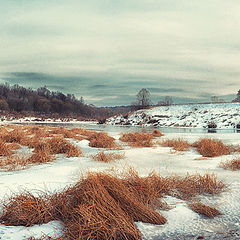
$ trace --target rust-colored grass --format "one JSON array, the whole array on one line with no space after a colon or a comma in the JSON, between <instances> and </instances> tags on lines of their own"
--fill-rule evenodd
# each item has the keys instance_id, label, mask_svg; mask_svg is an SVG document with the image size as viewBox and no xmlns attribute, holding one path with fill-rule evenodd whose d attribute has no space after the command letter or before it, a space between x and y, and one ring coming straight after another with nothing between
<instances>
[{"instance_id":1,"label":"rust-colored grass","mask_svg":"<svg viewBox=\"0 0 240 240\"><path fill-rule=\"evenodd\" d=\"M122 141L122 142L126 142L130 144L130 146L135 147L152 147L153 145L153 141L152 143L153 137L154 136L150 133L146 133L135 132L131 133L122 133L120 138L118 139Z\"/></svg>"},{"instance_id":2,"label":"rust-colored grass","mask_svg":"<svg viewBox=\"0 0 240 240\"><path fill-rule=\"evenodd\" d=\"M234 171L239 170L240 170L240 159L232 159L234 160L225 161L227 162L222 162L220 163L220 167L226 169Z\"/></svg>"},{"instance_id":3,"label":"rust-colored grass","mask_svg":"<svg viewBox=\"0 0 240 240\"><path fill-rule=\"evenodd\" d=\"M112 149L117 147L116 142L115 144L115 139L112 137L108 136L108 134L104 132L93 132L89 137L89 141L90 141L89 145L92 147L101 148L107 148Z\"/></svg>"},{"instance_id":4,"label":"rust-colored grass","mask_svg":"<svg viewBox=\"0 0 240 240\"><path fill-rule=\"evenodd\" d=\"M28 159L28 158L22 155L10 155L0 161L0 168L5 170L8 171L18 170L23 169L29 164Z\"/></svg>"},{"instance_id":5,"label":"rust-colored grass","mask_svg":"<svg viewBox=\"0 0 240 240\"><path fill-rule=\"evenodd\" d=\"M222 215L220 211L215 208L211 207L206 205L201 202L195 202L197 203L193 203L189 204L190 208L194 211L201 215L205 216L209 218L213 218L217 216Z\"/></svg>"},{"instance_id":6,"label":"rust-colored grass","mask_svg":"<svg viewBox=\"0 0 240 240\"><path fill-rule=\"evenodd\" d=\"M93 160L101 162L109 162L117 160L124 158L124 154L122 153L106 153L103 151L102 151L98 153L97 154L92 156Z\"/></svg>"},{"instance_id":7,"label":"rust-colored grass","mask_svg":"<svg viewBox=\"0 0 240 240\"><path fill-rule=\"evenodd\" d=\"M153 137L160 137L165 135L159 131L160 130L154 129L152 133Z\"/></svg>"},{"instance_id":8,"label":"rust-colored grass","mask_svg":"<svg viewBox=\"0 0 240 240\"><path fill-rule=\"evenodd\" d=\"M161 146L166 147L173 147L174 150L179 151L187 151L190 147L191 146L188 142L184 140L179 138L180 139L167 139L160 142L159 143Z\"/></svg>"},{"instance_id":9,"label":"rust-colored grass","mask_svg":"<svg viewBox=\"0 0 240 240\"><path fill-rule=\"evenodd\" d=\"M222 141L208 138L202 138L197 142L193 144L197 149L198 152L204 157L213 157L230 154L231 153L231 149L230 147L223 144Z\"/></svg>"},{"instance_id":10,"label":"rust-colored grass","mask_svg":"<svg viewBox=\"0 0 240 240\"><path fill-rule=\"evenodd\" d=\"M0 156L7 156L11 154L12 153L11 149L12 150L5 142L4 140L0 139Z\"/></svg>"},{"instance_id":11,"label":"rust-colored grass","mask_svg":"<svg viewBox=\"0 0 240 240\"><path fill-rule=\"evenodd\" d=\"M63 138L55 137L53 138L48 140L46 144L49 145L51 154L66 154L68 158L69 157L77 157L82 155L82 151L77 147L72 144L68 141Z\"/></svg>"},{"instance_id":12,"label":"rust-colored grass","mask_svg":"<svg viewBox=\"0 0 240 240\"><path fill-rule=\"evenodd\" d=\"M190 199L198 194L208 193L213 194L218 193L224 189L224 184L216 180L215 175L188 175L184 177L177 176L165 177L152 173L146 177L141 177L132 169L130 172L120 177L105 173L88 173L87 177L82 177L80 181L75 185L66 189L61 193L57 193L51 196L36 197L29 193L12 197L8 202L4 204L2 213L0 217L0 223L7 225L18 225L31 226L35 224L39 224L46 223L55 219L63 222L65 226L65 232L61 239L69 240L78 239L117 239L136 240L141 239L141 235L133 222L141 221L147 223L156 224L160 225L166 223L166 219L158 212L154 211L164 194L172 195L175 191L177 197Z\"/></svg>"},{"instance_id":13,"label":"rust-colored grass","mask_svg":"<svg viewBox=\"0 0 240 240\"><path fill-rule=\"evenodd\" d=\"M15 129L9 131L4 135L2 137L5 142L12 143L17 143L21 144L22 141L24 141L26 134L21 128L16 128L15 126Z\"/></svg>"},{"instance_id":14,"label":"rust-colored grass","mask_svg":"<svg viewBox=\"0 0 240 240\"><path fill-rule=\"evenodd\" d=\"M44 150L39 150L34 153L33 154L32 156L28 158L28 163L30 164L34 163L33 164L39 163L37 164L41 163L45 163L54 161L56 158L49 153L51 152Z\"/></svg>"},{"instance_id":15,"label":"rust-colored grass","mask_svg":"<svg viewBox=\"0 0 240 240\"><path fill-rule=\"evenodd\" d=\"M27 226L31 226L35 224L41 224L46 223L52 220L54 220L53 216L51 214L51 207L46 200L42 197L41 196L37 197L30 193L26 193L18 196L14 196L9 199L8 202L3 204L3 211L1 215L1 222L4 222L5 225L20 226L18 225Z\"/></svg>"}]
</instances>

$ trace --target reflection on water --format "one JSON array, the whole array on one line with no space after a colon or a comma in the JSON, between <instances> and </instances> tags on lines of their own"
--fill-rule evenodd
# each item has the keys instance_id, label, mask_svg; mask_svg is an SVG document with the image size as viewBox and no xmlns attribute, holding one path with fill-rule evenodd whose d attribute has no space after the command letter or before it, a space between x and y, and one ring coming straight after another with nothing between
<instances>
[{"instance_id":1,"label":"reflection on water","mask_svg":"<svg viewBox=\"0 0 240 240\"><path fill-rule=\"evenodd\" d=\"M60 123L46 123L42 122L40 123L33 122L31 123L14 123L17 124L29 124L40 125L57 126L61 126L69 128L82 128L90 130L102 131L111 132L152 132L156 127L131 126L109 125L86 122L76 123L65 123L67 122ZM157 129L164 133L240 133L240 129L219 129L197 128L193 128L173 127L158 127Z\"/></svg>"}]
</instances>

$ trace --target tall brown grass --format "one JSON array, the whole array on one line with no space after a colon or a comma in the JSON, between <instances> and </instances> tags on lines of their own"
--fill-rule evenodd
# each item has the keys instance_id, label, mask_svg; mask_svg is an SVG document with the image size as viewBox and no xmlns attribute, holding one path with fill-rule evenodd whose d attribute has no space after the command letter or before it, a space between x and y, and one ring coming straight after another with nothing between
<instances>
[{"instance_id":1,"label":"tall brown grass","mask_svg":"<svg viewBox=\"0 0 240 240\"><path fill-rule=\"evenodd\" d=\"M159 143L161 146L166 147L172 147L175 149L173 150L180 151L185 151L189 149L191 145L186 141L180 138L176 139L167 139L160 142Z\"/></svg>"},{"instance_id":2,"label":"tall brown grass","mask_svg":"<svg viewBox=\"0 0 240 240\"><path fill-rule=\"evenodd\" d=\"M68 158L69 157L77 157L82 155L82 151L77 147L72 144L68 141L63 138L55 137L51 139L50 138L47 142L47 145L49 145L51 154L66 154Z\"/></svg>"},{"instance_id":3,"label":"tall brown grass","mask_svg":"<svg viewBox=\"0 0 240 240\"><path fill-rule=\"evenodd\" d=\"M88 144L92 147L101 148L116 148L117 146L113 137L108 136L108 134L104 132L94 132L96 133L92 133L89 137L90 144Z\"/></svg>"},{"instance_id":4,"label":"tall brown grass","mask_svg":"<svg viewBox=\"0 0 240 240\"><path fill-rule=\"evenodd\" d=\"M101 162L110 162L116 160L118 160L124 158L124 154L122 153L106 153L103 151L102 151L98 153L97 154L92 156L93 160Z\"/></svg>"},{"instance_id":5,"label":"tall brown grass","mask_svg":"<svg viewBox=\"0 0 240 240\"><path fill-rule=\"evenodd\" d=\"M7 156L11 154L12 152L10 147L6 144L4 140L0 139L0 156Z\"/></svg>"},{"instance_id":6,"label":"tall brown grass","mask_svg":"<svg viewBox=\"0 0 240 240\"><path fill-rule=\"evenodd\" d=\"M80 181L75 185L66 189L61 193L57 193L51 196L40 196L36 197L29 193L19 195L12 197L9 201L4 203L3 210L0 219L1 223L7 225L18 225L31 226L35 224L41 224L56 219L62 221L66 228L62 239L126 239L128 240L141 239L141 234L133 223L139 221L160 225L166 223L166 219L158 212L154 211L156 201L165 194L171 194L178 191L177 197L181 198L185 197L190 198L198 194L207 193L213 194L218 193L224 189L224 184L216 180L215 175L188 175L185 177L174 176L168 177L163 177L154 173L142 178L133 169L128 173L120 177L104 173L88 173L87 177L82 177Z\"/></svg>"},{"instance_id":7,"label":"tall brown grass","mask_svg":"<svg viewBox=\"0 0 240 240\"><path fill-rule=\"evenodd\" d=\"M217 209L206 205L201 202L195 202L197 203L193 203L189 204L190 208L194 211L201 215L203 215L209 218L213 218L217 216L222 215L220 211L217 210Z\"/></svg>"},{"instance_id":8,"label":"tall brown grass","mask_svg":"<svg viewBox=\"0 0 240 240\"><path fill-rule=\"evenodd\" d=\"M5 225L20 226L18 225L27 226L31 226L34 224L40 224L47 223L52 220L54 220L54 218L51 214L51 205L49 205L49 202L45 200L45 198L41 196L37 197L30 193L26 193L18 196L14 196L9 199L7 203L3 203L3 211L1 215L1 222L4 222Z\"/></svg>"},{"instance_id":9,"label":"tall brown grass","mask_svg":"<svg viewBox=\"0 0 240 240\"><path fill-rule=\"evenodd\" d=\"M154 136L150 133L146 133L134 132L132 133L121 133L121 137L119 139L120 141L125 142L130 144L130 146L135 147L152 147L153 145L153 141L152 143L153 137Z\"/></svg>"},{"instance_id":10,"label":"tall brown grass","mask_svg":"<svg viewBox=\"0 0 240 240\"><path fill-rule=\"evenodd\" d=\"M231 149L230 147L223 144L222 141L208 138L202 138L197 142L192 145L195 147L196 147L198 152L204 157L213 157L230 154L231 153Z\"/></svg>"},{"instance_id":11,"label":"tall brown grass","mask_svg":"<svg viewBox=\"0 0 240 240\"><path fill-rule=\"evenodd\" d=\"M240 159L232 159L234 160L225 161L227 162L222 162L220 163L220 167L226 169L234 171L239 170L240 170Z\"/></svg>"},{"instance_id":12,"label":"tall brown grass","mask_svg":"<svg viewBox=\"0 0 240 240\"><path fill-rule=\"evenodd\" d=\"M7 171L19 170L23 169L29 164L28 159L28 158L22 155L10 155L0 161L0 168L3 169Z\"/></svg>"}]
</instances>

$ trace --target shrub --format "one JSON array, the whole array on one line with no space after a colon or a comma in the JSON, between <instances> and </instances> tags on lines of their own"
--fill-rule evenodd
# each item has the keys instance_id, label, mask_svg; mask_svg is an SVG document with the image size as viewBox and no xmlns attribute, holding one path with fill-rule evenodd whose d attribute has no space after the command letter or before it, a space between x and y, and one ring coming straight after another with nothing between
<instances>
[{"instance_id":1,"label":"shrub","mask_svg":"<svg viewBox=\"0 0 240 240\"><path fill-rule=\"evenodd\" d=\"M104 132L95 132L91 134L89 138L90 144L88 144L92 147L101 148L115 148L117 147L115 141L116 140L112 137L108 136L108 134Z\"/></svg>"},{"instance_id":2,"label":"shrub","mask_svg":"<svg viewBox=\"0 0 240 240\"><path fill-rule=\"evenodd\" d=\"M166 147L172 147L175 149L173 150L180 151L185 151L189 149L191 145L186 141L182 139L178 138L180 139L173 139L171 140L169 139L159 142L160 145Z\"/></svg>"},{"instance_id":3,"label":"shrub","mask_svg":"<svg viewBox=\"0 0 240 240\"><path fill-rule=\"evenodd\" d=\"M98 153L97 154L92 156L92 158L96 161L105 162L109 162L120 159L124 158L124 154L118 153L104 153L104 151Z\"/></svg>"},{"instance_id":4,"label":"shrub","mask_svg":"<svg viewBox=\"0 0 240 240\"><path fill-rule=\"evenodd\" d=\"M207 138L202 138L197 142L193 144L197 149L198 152L204 157L213 157L230 154L231 150L229 146L224 145L220 140L216 140Z\"/></svg>"},{"instance_id":5,"label":"shrub","mask_svg":"<svg viewBox=\"0 0 240 240\"><path fill-rule=\"evenodd\" d=\"M0 156L7 156L11 154L12 152L10 147L8 146L7 145L4 140L0 139Z\"/></svg>"},{"instance_id":6,"label":"shrub","mask_svg":"<svg viewBox=\"0 0 240 240\"><path fill-rule=\"evenodd\" d=\"M4 169L5 170L10 171L17 170L25 168L28 163L28 159L24 156L10 155L11 156L7 156L7 158L1 160L0 163L0 168Z\"/></svg>"},{"instance_id":7,"label":"shrub","mask_svg":"<svg viewBox=\"0 0 240 240\"><path fill-rule=\"evenodd\" d=\"M51 214L51 208L47 201L43 198L41 196L37 197L30 193L26 193L18 196L14 196L9 199L7 203L4 203L3 207L3 211L0 217L0 221L5 225L20 226L18 225L27 226L32 226L35 224L40 224L47 223L52 220L54 220Z\"/></svg>"},{"instance_id":8,"label":"shrub","mask_svg":"<svg viewBox=\"0 0 240 240\"><path fill-rule=\"evenodd\" d=\"M69 142L63 138L57 137L53 137L53 138L48 140L46 144L49 145L50 149L50 153L53 154L66 154L68 158L69 157L76 157L82 155L82 153L80 149Z\"/></svg>"},{"instance_id":9,"label":"shrub","mask_svg":"<svg viewBox=\"0 0 240 240\"><path fill-rule=\"evenodd\" d=\"M225 168L223 169L228 169L233 171L240 170L240 159L235 159L225 162L220 163L220 167Z\"/></svg>"},{"instance_id":10,"label":"shrub","mask_svg":"<svg viewBox=\"0 0 240 240\"><path fill-rule=\"evenodd\" d=\"M122 133L120 138L118 139L124 142L126 142L130 144L130 146L135 147L152 147L153 145L152 138L153 140L153 135L149 133L143 133L136 132L132 133Z\"/></svg>"}]
</instances>

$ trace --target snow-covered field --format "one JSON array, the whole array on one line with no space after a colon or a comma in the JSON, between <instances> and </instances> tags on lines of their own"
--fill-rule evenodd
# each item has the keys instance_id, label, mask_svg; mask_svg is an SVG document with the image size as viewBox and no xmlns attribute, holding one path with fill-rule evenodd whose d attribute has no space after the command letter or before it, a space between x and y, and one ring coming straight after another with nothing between
<instances>
[{"instance_id":1,"label":"snow-covered field","mask_svg":"<svg viewBox=\"0 0 240 240\"><path fill-rule=\"evenodd\" d=\"M78 141L74 140L69 140L75 145L82 149L84 154L83 157L75 157L67 158L60 154L56 161L46 164L36 165L24 170L10 172L0 171L0 199L4 200L13 193L17 193L26 190L34 193L43 192L54 192L63 190L67 186L73 184L78 180L80 175L84 174L88 171L122 171L131 166L135 168L141 176L147 175L154 170L162 175L167 176L173 174L184 175L188 173L216 173L219 179L223 180L229 186L229 190L217 196L202 196L201 200L206 203L217 207L224 215L216 217L214 220L202 217L188 208L186 202L172 197L165 197L166 202L174 208L168 211L162 211L168 222L164 225L159 226L138 222L136 224L142 234L144 239L192 239L197 236L217 236L214 234L219 233L221 238L222 233L234 230L234 235L240 228L240 188L239 171L234 172L220 168L219 167L220 162L235 158L240 156L238 154L204 159L206 160L195 160L202 157L193 148L185 152L173 152L171 148L158 146L150 148L131 148L126 146L123 150L117 150L125 153L125 158L111 163L106 163L96 162L90 157L102 149L90 148L87 140ZM17 227L0 225L0 240L10 239L19 240L25 239L31 236L39 237L43 234L48 234L52 236L56 236L61 233L62 226L60 222L55 221L39 226L28 227L19 226ZM202 137L208 136L223 140L224 143L229 144L240 145L240 139L238 133L233 134L177 133L168 133L160 139L170 139L182 137L191 143ZM108 134L118 140L120 132L115 131ZM235 235L232 239L238 239Z\"/></svg>"},{"instance_id":2,"label":"snow-covered field","mask_svg":"<svg viewBox=\"0 0 240 240\"><path fill-rule=\"evenodd\" d=\"M109 118L107 121L108 124L117 125L141 125L145 126L168 127L188 127L203 128L207 128L209 123L215 123L218 129L227 128L235 128L240 122L240 103L223 103L221 104L201 104L181 105L177 105L156 107L146 110L140 110L126 116L121 115L116 117Z\"/></svg>"}]
</instances>

